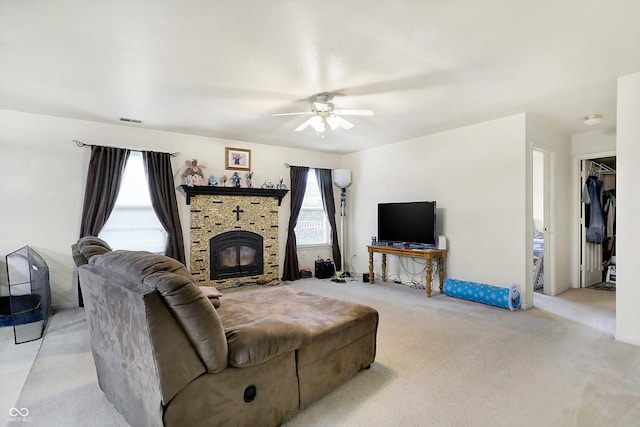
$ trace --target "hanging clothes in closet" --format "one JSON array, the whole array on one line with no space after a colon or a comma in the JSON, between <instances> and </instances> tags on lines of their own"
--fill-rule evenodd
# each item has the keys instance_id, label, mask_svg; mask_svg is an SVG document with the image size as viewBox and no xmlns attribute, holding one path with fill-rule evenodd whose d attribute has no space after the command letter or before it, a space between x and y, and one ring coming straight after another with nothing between
<instances>
[{"instance_id":1,"label":"hanging clothes in closet","mask_svg":"<svg viewBox=\"0 0 640 427\"><path fill-rule=\"evenodd\" d=\"M586 205L585 212L586 241L589 243L600 244L604 241L605 235L605 228L603 212L601 200L601 194L603 185L603 181L592 175L587 178L583 192L583 201Z\"/></svg>"}]
</instances>

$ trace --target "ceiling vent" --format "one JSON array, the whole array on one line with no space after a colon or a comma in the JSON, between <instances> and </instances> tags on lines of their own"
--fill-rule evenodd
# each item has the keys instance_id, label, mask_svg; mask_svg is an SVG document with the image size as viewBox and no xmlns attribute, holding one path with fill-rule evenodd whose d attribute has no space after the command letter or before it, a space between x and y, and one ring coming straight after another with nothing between
<instances>
[{"instance_id":1,"label":"ceiling vent","mask_svg":"<svg viewBox=\"0 0 640 427\"><path fill-rule=\"evenodd\" d=\"M137 124L141 124L142 122L141 120L126 118L122 117L121 116L120 121L125 122Z\"/></svg>"}]
</instances>

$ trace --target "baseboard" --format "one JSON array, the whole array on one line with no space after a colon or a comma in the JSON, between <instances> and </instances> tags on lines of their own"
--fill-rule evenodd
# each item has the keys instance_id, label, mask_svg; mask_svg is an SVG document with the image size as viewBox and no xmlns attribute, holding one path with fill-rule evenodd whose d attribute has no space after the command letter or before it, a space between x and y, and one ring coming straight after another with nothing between
<instances>
[{"instance_id":1,"label":"baseboard","mask_svg":"<svg viewBox=\"0 0 640 427\"><path fill-rule=\"evenodd\" d=\"M640 346L640 337L632 337L616 333L615 336L615 340L623 342L637 346Z\"/></svg>"},{"instance_id":2,"label":"baseboard","mask_svg":"<svg viewBox=\"0 0 640 427\"><path fill-rule=\"evenodd\" d=\"M572 284L570 283L568 283L563 286L560 287L556 287L555 292L552 296L556 296L561 294L573 288Z\"/></svg>"}]
</instances>

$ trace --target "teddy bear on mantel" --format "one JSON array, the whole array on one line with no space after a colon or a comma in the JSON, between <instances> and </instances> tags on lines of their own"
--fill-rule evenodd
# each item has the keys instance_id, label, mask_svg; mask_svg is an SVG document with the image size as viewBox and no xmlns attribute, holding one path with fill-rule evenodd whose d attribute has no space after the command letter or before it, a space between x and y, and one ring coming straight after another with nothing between
<instances>
[{"instance_id":1,"label":"teddy bear on mantel","mask_svg":"<svg viewBox=\"0 0 640 427\"><path fill-rule=\"evenodd\" d=\"M204 165L198 165L197 159L185 161L186 170L182 175L185 184L190 187L197 186L205 185L204 175L201 169L205 167Z\"/></svg>"}]
</instances>

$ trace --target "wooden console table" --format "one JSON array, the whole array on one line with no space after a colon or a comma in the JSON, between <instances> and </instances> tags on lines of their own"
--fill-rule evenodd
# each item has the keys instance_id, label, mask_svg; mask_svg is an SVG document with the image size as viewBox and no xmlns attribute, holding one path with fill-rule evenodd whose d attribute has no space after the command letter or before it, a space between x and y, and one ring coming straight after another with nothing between
<instances>
[{"instance_id":1,"label":"wooden console table","mask_svg":"<svg viewBox=\"0 0 640 427\"><path fill-rule=\"evenodd\" d=\"M378 253L382 254L382 281L386 281L386 254L407 257L421 258L426 260L426 291L427 297L431 297L432 261L435 258L438 262L439 275L440 283L439 288L441 295L443 292L443 285L445 278L445 265L446 249L409 249L380 246L368 246L369 258L369 280L370 284L374 284L374 253Z\"/></svg>"}]
</instances>

